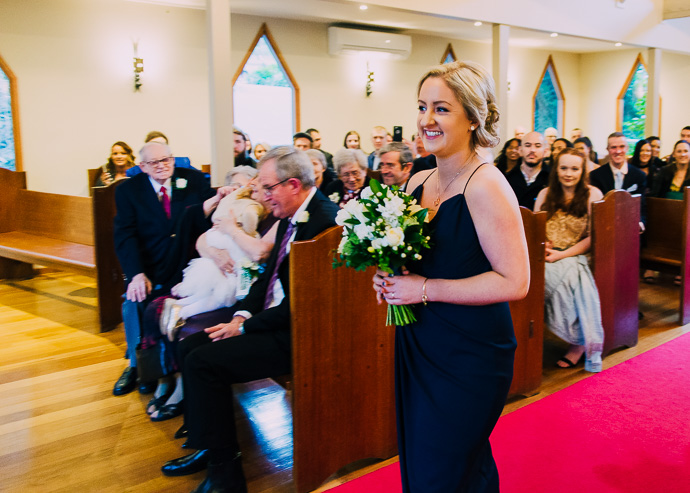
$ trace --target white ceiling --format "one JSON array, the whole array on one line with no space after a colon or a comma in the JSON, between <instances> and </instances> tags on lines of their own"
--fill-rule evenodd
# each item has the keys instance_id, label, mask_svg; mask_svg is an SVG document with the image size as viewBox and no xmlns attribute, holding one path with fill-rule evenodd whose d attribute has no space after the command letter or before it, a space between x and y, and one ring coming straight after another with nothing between
<instances>
[{"instance_id":1,"label":"white ceiling","mask_svg":"<svg viewBox=\"0 0 690 493\"><path fill-rule=\"evenodd\" d=\"M325 23L349 23L380 27L409 32L444 36L448 38L490 43L492 38L491 24L474 25L475 19L462 19L435 16L421 13L375 6L371 6L365 10L361 10L358 4L342 0L230 0L231 13L280 18L284 18ZM623 49L627 46L617 47L611 42L560 34L556 37L550 37L552 33L514 27L510 30L510 45L567 52L583 53ZM158 4L169 6L204 9L207 0L129 0L136 2Z\"/></svg>"}]
</instances>

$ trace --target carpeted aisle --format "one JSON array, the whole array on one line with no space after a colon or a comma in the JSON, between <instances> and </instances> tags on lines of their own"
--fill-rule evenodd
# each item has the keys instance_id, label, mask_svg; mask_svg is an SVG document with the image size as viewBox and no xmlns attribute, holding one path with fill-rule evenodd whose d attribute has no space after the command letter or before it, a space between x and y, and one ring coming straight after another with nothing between
<instances>
[{"instance_id":1,"label":"carpeted aisle","mask_svg":"<svg viewBox=\"0 0 690 493\"><path fill-rule=\"evenodd\" d=\"M501 492L506 493L537 493L541 492L578 493L586 492L601 493L680 493L690 492L690 333L505 416L501 418L492 436L492 445L501 476ZM397 463L336 488L336 493L373 492L400 493L399 469Z\"/></svg>"}]
</instances>

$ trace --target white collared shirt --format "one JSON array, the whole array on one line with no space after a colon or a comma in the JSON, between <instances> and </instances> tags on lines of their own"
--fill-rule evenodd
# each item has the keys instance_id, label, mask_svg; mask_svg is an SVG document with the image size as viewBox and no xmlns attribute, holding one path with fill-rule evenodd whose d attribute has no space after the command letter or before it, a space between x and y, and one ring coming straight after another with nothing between
<instances>
[{"instance_id":1,"label":"white collared shirt","mask_svg":"<svg viewBox=\"0 0 690 493\"><path fill-rule=\"evenodd\" d=\"M161 184L149 176L149 179L160 201L161 195L161 190L164 185L167 191L168 196L172 201L172 196L173 192L172 187L172 181L169 177L164 184Z\"/></svg>"},{"instance_id":2,"label":"white collared shirt","mask_svg":"<svg viewBox=\"0 0 690 493\"><path fill-rule=\"evenodd\" d=\"M621 177L621 189L622 187L622 183L623 183L628 172L628 164L626 160L621 167L617 169L611 162L611 167L614 177L614 183L615 185L616 178L620 173Z\"/></svg>"}]
</instances>

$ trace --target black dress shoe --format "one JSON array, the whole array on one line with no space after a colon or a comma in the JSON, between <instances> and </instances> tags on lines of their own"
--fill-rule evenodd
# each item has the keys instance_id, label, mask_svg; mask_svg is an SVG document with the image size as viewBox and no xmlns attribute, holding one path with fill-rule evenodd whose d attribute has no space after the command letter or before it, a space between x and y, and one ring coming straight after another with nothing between
<instances>
[{"instance_id":1,"label":"black dress shoe","mask_svg":"<svg viewBox=\"0 0 690 493\"><path fill-rule=\"evenodd\" d=\"M154 392L158 384L157 380L152 382L139 382L139 393L142 394L149 394Z\"/></svg>"},{"instance_id":2,"label":"black dress shoe","mask_svg":"<svg viewBox=\"0 0 690 493\"><path fill-rule=\"evenodd\" d=\"M119 396L127 394L131 392L136 388L137 378L137 369L134 367L127 367L117 381L113 389L113 393L115 396Z\"/></svg>"},{"instance_id":3,"label":"black dress shoe","mask_svg":"<svg viewBox=\"0 0 690 493\"><path fill-rule=\"evenodd\" d=\"M162 468L163 474L167 476L181 476L193 474L201 471L207 468L209 451L207 450L199 450L193 454L185 456L166 462Z\"/></svg>"},{"instance_id":4,"label":"black dress shoe","mask_svg":"<svg viewBox=\"0 0 690 493\"><path fill-rule=\"evenodd\" d=\"M184 410L184 401L180 401L179 403L166 405L162 406L158 411L158 415L155 417L151 416L151 421L156 422L172 419L183 414Z\"/></svg>"},{"instance_id":5,"label":"black dress shoe","mask_svg":"<svg viewBox=\"0 0 690 493\"><path fill-rule=\"evenodd\" d=\"M192 493L247 493L247 488L240 458L238 457L230 462L214 463L209 463L207 477Z\"/></svg>"},{"instance_id":6,"label":"black dress shoe","mask_svg":"<svg viewBox=\"0 0 690 493\"><path fill-rule=\"evenodd\" d=\"M174 437L174 439L178 439L185 438L188 436L188 430L186 424L184 424L175 432Z\"/></svg>"}]
</instances>

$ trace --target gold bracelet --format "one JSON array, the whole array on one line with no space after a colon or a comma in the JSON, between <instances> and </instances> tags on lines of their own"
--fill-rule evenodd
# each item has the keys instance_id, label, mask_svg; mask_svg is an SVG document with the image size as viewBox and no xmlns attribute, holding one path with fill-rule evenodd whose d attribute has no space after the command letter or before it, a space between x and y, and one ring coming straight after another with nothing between
<instances>
[{"instance_id":1,"label":"gold bracelet","mask_svg":"<svg viewBox=\"0 0 690 493\"><path fill-rule=\"evenodd\" d=\"M425 306L426 306L428 301L429 301L426 290L426 284L428 280L428 278L426 278L423 283L422 288L422 296L421 300L424 305Z\"/></svg>"}]
</instances>

